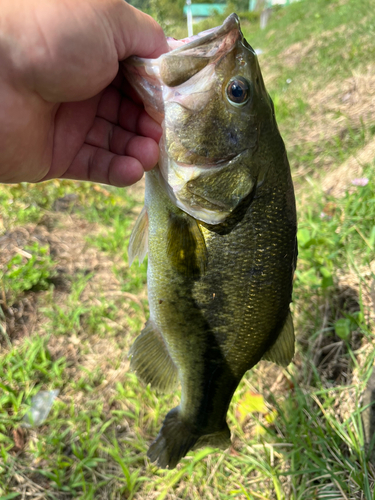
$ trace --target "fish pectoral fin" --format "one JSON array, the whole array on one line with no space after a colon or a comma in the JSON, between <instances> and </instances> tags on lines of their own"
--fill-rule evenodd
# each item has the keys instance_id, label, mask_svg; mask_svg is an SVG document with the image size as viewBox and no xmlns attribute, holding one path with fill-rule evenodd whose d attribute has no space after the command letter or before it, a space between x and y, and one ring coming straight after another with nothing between
<instances>
[{"instance_id":1,"label":"fish pectoral fin","mask_svg":"<svg viewBox=\"0 0 375 500\"><path fill-rule=\"evenodd\" d=\"M186 276L193 277L198 277L204 274L206 270L208 254L204 238L197 221L192 217L186 214L181 211L181 215L177 215L171 212L169 218L167 239L168 243L167 249L168 255L173 265L177 271Z\"/></svg>"},{"instance_id":2,"label":"fish pectoral fin","mask_svg":"<svg viewBox=\"0 0 375 500\"><path fill-rule=\"evenodd\" d=\"M148 320L140 335L136 338L129 352L129 356L131 356L130 367L139 377L146 384L150 383L152 387L161 392L168 392L173 390L177 384L178 380L178 371L174 363L169 354L167 347L161 334L151 320Z\"/></svg>"},{"instance_id":3,"label":"fish pectoral fin","mask_svg":"<svg viewBox=\"0 0 375 500\"><path fill-rule=\"evenodd\" d=\"M285 324L276 341L268 351L264 354L262 359L273 362L281 366L286 367L292 360L294 355L295 349L295 340L293 322L292 317L290 311L289 312Z\"/></svg>"},{"instance_id":4,"label":"fish pectoral fin","mask_svg":"<svg viewBox=\"0 0 375 500\"><path fill-rule=\"evenodd\" d=\"M138 217L134 227L131 234L128 247L128 253L129 265L130 267L137 256L139 260L139 264L141 264L148 250L148 216L147 211L145 205Z\"/></svg>"}]
</instances>

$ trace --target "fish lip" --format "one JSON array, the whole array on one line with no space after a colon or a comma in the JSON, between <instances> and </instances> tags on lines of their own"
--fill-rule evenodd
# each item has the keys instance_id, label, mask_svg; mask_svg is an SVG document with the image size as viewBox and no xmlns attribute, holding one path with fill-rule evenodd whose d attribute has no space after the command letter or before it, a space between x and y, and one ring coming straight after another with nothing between
<instances>
[{"instance_id":1,"label":"fish lip","mask_svg":"<svg viewBox=\"0 0 375 500\"><path fill-rule=\"evenodd\" d=\"M242 38L242 33L240 29L240 22L237 14L233 13L226 18L221 26L204 31L201 33L208 33L202 36L196 35L192 41L185 43L182 46L178 47L167 53L162 55L161 57L166 57L171 54L175 55L181 52L192 49L205 44L223 36L236 28L240 33Z\"/></svg>"}]
</instances>

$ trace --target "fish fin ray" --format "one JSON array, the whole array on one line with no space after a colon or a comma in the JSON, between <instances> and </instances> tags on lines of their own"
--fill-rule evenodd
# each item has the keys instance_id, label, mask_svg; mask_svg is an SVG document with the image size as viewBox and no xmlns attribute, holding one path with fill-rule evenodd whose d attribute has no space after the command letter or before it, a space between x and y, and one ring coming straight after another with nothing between
<instances>
[{"instance_id":1,"label":"fish fin ray","mask_svg":"<svg viewBox=\"0 0 375 500\"><path fill-rule=\"evenodd\" d=\"M141 212L138 217L131 234L128 247L128 253L129 265L130 267L137 256L139 260L139 264L141 264L148 250L148 216L146 207L144 206Z\"/></svg>"},{"instance_id":2,"label":"fish fin ray","mask_svg":"<svg viewBox=\"0 0 375 500\"><path fill-rule=\"evenodd\" d=\"M292 360L294 355L295 345L295 339L293 323L292 317L290 311L289 312L285 324L276 341L266 353L264 354L262 359L273 362L281 366L286 367Z\"/></svg>"},{"instance_id":3,"label":"fish fin ray","mask_svg":"<svg viewBox=\"0 0 375 500\"><path fill-rule=\"evenodd\" d=\"M169 411L165 418L161 429L157 437L148 450L147 455L151 462L157 462L158 467L165 469L173 469L186 454L193 448L199 437L197 434L192 433L188 426L182 419L180 415L179 406Z\"/></svg>"},{"instance_id":4,"label":"fish fin ray","mask_svg":"<svg viewBox=\"0 0 375 500\"><path fill-rule=\"evenodd\" d=\"M181 274L192 277L198 277L206 273L208 255L204 238L198 223L194 218L186 214L177 215L170 212L167 237L168 243L167 251L170 259L174 266Z\"/></svg>"},{"instance_id":5,"label":"fish fin ray","mask_svg":"<svg viewBox=\"0 0 375 500\"><path fill-rule=\"evenodd\" d=\"M178 380L178 371L173 361L170 356L166 345L163 338L151 320L149 320L146 324L140 335L135 340L129 352L129 357L131 355L130 368L135 371L141 380L146 383L150 383L152 387L161 392L170 392L176 387Z\"/></svg>"}]
</instances>

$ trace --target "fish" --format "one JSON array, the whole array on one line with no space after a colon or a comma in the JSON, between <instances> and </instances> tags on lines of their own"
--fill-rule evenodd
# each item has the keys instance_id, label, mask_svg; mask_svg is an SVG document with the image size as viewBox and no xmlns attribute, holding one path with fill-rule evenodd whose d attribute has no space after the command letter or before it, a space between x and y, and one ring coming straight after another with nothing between
<instances>
[{"instance_id":1,"label":"fish","mask_svg":"<svg viewBox=\"0 0 375 500\"><path fill-rule=\"evenodd\" d=\"M163 128L158 165L145 176L145 204L131 234L128 251L130 265L137 257L140 263L148 252L147 284L150 314L147 323L130 349L130 367L144 383L161 392L172 391L181 386L180 404L167 413L160 431L147 452L149 459L161 468L173 469L189 451L207 446L224 449L231 445L231 436L226 417L233 395L244 374L262 359L287 367L294 355L295 338L290 306L297 254L295 197L287 153L276 122L273 103L266 90L256 53L242 35L238 15L232 14L218 27L183 40L169 40L170 51L155 59L130 58L123 63L124 74L144 104L146 110Z\"/></svg>"}]
</instances>

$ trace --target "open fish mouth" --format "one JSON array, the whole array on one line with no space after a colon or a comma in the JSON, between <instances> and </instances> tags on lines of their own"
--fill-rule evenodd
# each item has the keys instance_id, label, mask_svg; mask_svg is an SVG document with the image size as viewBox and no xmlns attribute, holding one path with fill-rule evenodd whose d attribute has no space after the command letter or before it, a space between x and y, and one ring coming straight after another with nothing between
<instances>
[{"instance_id":1,"label":"open fish mouth","mask_svg":"<svg viewBox=\"0 0 375 500\"><path fill-rule=\"evenodd\" d=\"M165 85L172 88L178 86L187 81L199 71L203 69L208 65L216 65L231 49L239 39L248 46L243 37L240 27L239 19L236 14L231 14L224 22L222 26L205 31L191 37L180 40L168 39L168 44L172 50L159 58L160 63L155 73Z\"/></svg>"},{"instance_id":2,"label":"open fish mouth","mask_svg":"<svg viewBox=\"0 0 375 500\"><path fill-rule=\"evenodd\" d=\"M217 63L228 53L238 40L255 55L255 52L242 35L238 16L233 13L224 21L222 26L205 31L191 37L180 40L169 38L168 43L171 50L157 59L146 59L135 56L131 57L122 63L127 79L140 96L145 106L146 111L157 121L161 124L164 118L165 110L165 102L180 102L179 93L184 106L190 107L190 101L195 101L193 108L202 107L206 102L205 94L210 90L209 82L214 74ZM187 82L204 68L204 72L194 83L194 91L189 86L181 87ZM203 101L198 97L201 92ZM193 94L190 99L186 96Z\"/></svg>"}]
</instances>

